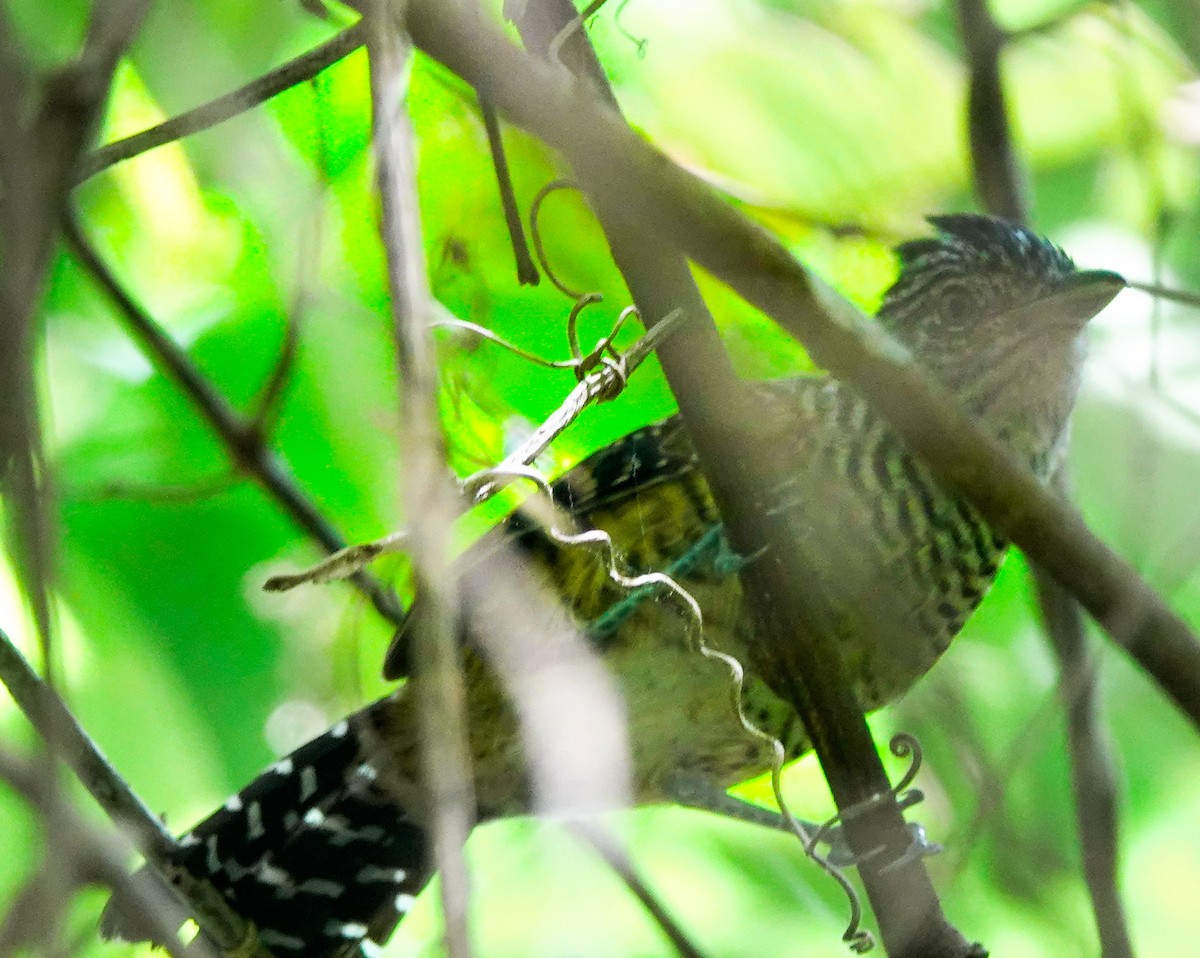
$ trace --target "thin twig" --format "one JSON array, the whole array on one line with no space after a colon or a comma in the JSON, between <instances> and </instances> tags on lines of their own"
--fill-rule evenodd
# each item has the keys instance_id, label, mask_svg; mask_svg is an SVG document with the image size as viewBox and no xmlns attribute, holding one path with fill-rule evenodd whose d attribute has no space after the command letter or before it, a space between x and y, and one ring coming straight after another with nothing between
<instances>
[{"instance_id":1,"label":"thin twig","mask_svg":"<svg viewBox=\"0 0 1200 958\"><path fill-rule=\"evenodd\" d=\"M1066 714L1074 798L1084 872L1104 958L1132 958L1132 946L1117 885L1118 863L1118 813L1111 750L1104 738L1097 713L1096 666L1089 651L1084 618L1078 602L1039 565L1034 564L1038 600L1046 630L1060 666L1060 694ZM968 122L975 187L987 211L1022 224L1028 220L1027 176L1012 139L1008 107L1003 94L999 56L1008 39L995 22L985 0L957 0L958 17L971 72ZM1056 491L1067 501L1070 492L1064 472L1056 477Z\"/></svg>"},{"instance_id":2,"label":"thin twig","mask_svg":"<svg viewBox=\"0 0 1200 958\"><path fill-rule=\"evenodd\" d=\"M572 822L568 828L576 837L594 850L606 863L644 907L668 939L681 958L704 958L703 954L656 896L646 885L634 866L627 851L610 831L593 820Z\"/></svg>"},{"instance_id":3,"label":"thin twig","mask_svg":"<svg viewBox=\"0 0 1200 958\"><path fill-rule=\"evenodd\" d=\"M348 578L362 570L383 555L404 551L408 546L408 537L405 532L399 531L369 542L351 545L329 556L320 562L297 572L274 575L268 578L262 586L264 591L273 592L289 591L301 585L326 583Z\"/></svg>"},{"instance_id":4,"label":"thin twig","mask_svg":"<svg viewBox=\"0 0 1200 958\"><path fill-rule=\"evenodd\" d=\"M970 152L975 173L975 183L985 209L1014 223L1027 223L1029 210L1027 178L1015 152L1001 84L1000 58L1008 37L992 17L987 0L957 0L955 7L969 70L969 86L967 118Z\"/></svg>"},{"instance_id":5,"label":"thin twig","mask_svg":"<svg viewBox=\"0 0 1200 958\"><path fill-rule=\"evenodd\" d=\"M92 246L72 215L64 217L64 234L75 257L115 305L132 336L152 362L185 393L220 440L234 466L253 479L305 532L331 554L345 548L345 540L318 508L298 486L285 462L266 445L261 433L252 422L239 414L145 309L123 287ZM404 614L393 592L368 574L360 573L351 578L383 617L397 625L403 621Z\"/></svg>"},{"instance_id":6,"label":"thin twig","mask_svg":"<svg viewBox=\"0 0 1200 958\"><path fill-rule=\"evenodd\" d=\"M0 631L0 679L42 739L54 747L57 755L73 770L80 782L113 820L134 837L138 846L148 857L163 862L169 860L175 849L175 841L155 815L146 807L113 768L101 751L81 727L59 695L37 675L6 634Z\"/></svg>"},{"instance_id":7,"label":"thin twig","mask_svg":"<svg viewBox=\"0 0 1200 958\"><path fill-rule=\"evenodd\" d=\"M343 31L319 46L297 57L238 89L169 119L149 129L105 145L87 156L76 171L75 182L80 183L115 165L166 144L207 129L233 118L288 89L307 81L362 46L365 34L363 25L359 23Z\"/></svg>"},{"instance_id":8,"label":"thin twig","mask_svg":"<svg viewBox=\"0 0 1200 958\"><path fill-rule=\"evenodd\" d=\"M1036 569L1039 604L1060 669L1059 693L1066 717L1074 801L1085 880L1091 900L1103 958L1133 958L1134 953L1119 888L1119 798L1112 754L1098 710L1098 664L1090 649L1080 605L1049 576Z\"/></svg>"},{"instance_id":9,"label":"thin twig","mask_svg":"<svg viewBox=\"0 0 1200 958\"><path fill-rule=\"evenodd\" d=\"M12 900L0 928L0 954L20 953L21 944L38 946L52 954L50 937L63 910L69 906L72 894L85 884L100 881L116 889L135 910L137 920L154 931L156 940L162 943L172 958L184 958L188 953L176 934L183 919L179 901L161 885L142 886L130 876L125 863L129 851L121 836L103 833L83 820L65 800L56 780L48 780L42 762L25 760L0 748L0 779L22 796L40 820L45 840L43 867ZM202 939L196 958L208 958L213 954ZM22 925L35 925L23 930Z\"/></svg>"},{"instance_id":10,"label":"thin twig","mask_svg":"<svg viewBox=\"0 0 1200 958\"><path fill-rule=\"evenodd\" d=\"M516 199L499 119L494 107L485 98L479 97L479 105L483 117L504 214L516 265L518 281L523 285L539 285L540 275L531 257Z\"/></svg>"},{"instance_id":11,"label":"thin twig","mask_svg":"<svg viewBox=\"0 0 1200 958\"><path fill-rule=\"evenodd\" d=\"M78 780L117 826L130 837L158 875L170 877L170 886L189 903L189 911L217 946L231 952L247 940L250 933L244 920L221 899L210 895L197 881L174 865L176 841L115 770L98 746L82 728L59 695L36 674L5 633L0 630L0 679L39 735L72 770Z\"/></svg>"},{"instance_id":12,"label":"thin twig","mask_svg":"<svg viewBox=\"0 0 1200 958\"><path fill-rule=\"evenodd\" d=\"M376 178L381 204L381 237L385 253L401 391L400 404L405 444L402 479L412 561L422 590L423 616L416 638L414 679L420 737L420 761L424 786L429 795L431 848L439 875L447 954L452 958L467 958L472 953L468 923L468 876L463 846L475 819L474 785L466 722L464 681L460 670L457 641L458 602L448 549L459 500L448 474L438 412L436 360L428 327L432 312L424 253L417 190L414 134L406 111L407 69L412 44L386 3L377 2L368 13L368 39Z\"/></svg>"},{"instance_id":13,"label":"thin twig","mask_svg":"<svg viewBox=\"0 0 1200 958\"><path fill-rule=\"evenodd\" d=\"M1194 307L1200 307L1200 294L1185 290L1181 290L1164 286L1158 283L1134 281L1129 281L1129 287L1162 299Z\"/></svg>"},{"instance_id":14,"label":"thin twig","mask_svg":"<svg viewBox=\"0 0 1200 958\"><path fill-rule=\"evenodd\" d=\"M252 419L255 428L262 433L268 431L280 410L299 350L300 334L304 296L298 296L292 310L286 318L283 338L278 355L269 374L254 401L254 413Z\"/></svg>"}]
</instances>

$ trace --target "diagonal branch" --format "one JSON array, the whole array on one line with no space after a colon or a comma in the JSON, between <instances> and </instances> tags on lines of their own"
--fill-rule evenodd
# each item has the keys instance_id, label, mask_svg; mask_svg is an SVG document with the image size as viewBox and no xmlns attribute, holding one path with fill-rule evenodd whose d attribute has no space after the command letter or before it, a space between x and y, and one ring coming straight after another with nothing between
<instances>
[{"instance_id":1,"label":"diagonal branch","mask_svg":"<svg viewBox=\"0 0 1200 958\"><path fill-rule=\"evenodd\" d=\"M37 675L6 634L0 631L0 679L18 706L42 738L54 747L58 755L75 773L80 782L113 820L133 836L138 847L151 859L166 863L175 848L175 841L159 820L118 775L99 748L83 730L59 695Z\"/></svg>"},{"instance_id":2,"label":"diagonal branch","mask_svg":"<svg viewBox=\"0 0 1200 958\"><path fill-rule=\"evenodd\" d=\"M205 884L174 865L175 839L114 769L96 743L86 734L60 696L34 672L6 634L0 631L0 680L41 738L69 768L114 823L129 836L158 876L163 876L162 888L187 901L189 915L194 916L211 940L225 952L235 952L251 935L245 921ZM132 904L142 906L146 895L163 896L155 888L135 888L127 897ZM157 907L149 917L152 928L166 916ZM48 794L56 794L57 788L44 782L37 787ZM160 936L156 927L156 939L170 942L174 935Z\"/></svg>"},{"instance_id":3,"label":"diagonal branch","mask_svg":"<svg viewBox=\"0 0 1200 958\"><path fill-rule=\"evenodd\" d=\"M315 504L299 487L285 462L268 447L256 423L237 412L158 323L121 284L89 242L73 215L64 216L63 229L68 245L83 268L89 272L119 312L132 337L154 364L186 394L225 448L233 466L256 481L293 521L330 554L346 547L344 539ZM350 577L384 618L398 625L405 616L392 590L364 571Z\"/></svg>"},{"instance_id":4,"label":"diagonal branch","mask_svg":"<svg viewBox=\"0 0 1200 958\"><path fill-rule=\"evenodd\" d=\"M736 550L743 555L765 555L765 559L747 564L742 576L749 609L759 618L761 647L754 652L770 665L761 671L796 708L810 734L839 809L865 807L870 810L847 823L847 834L854 850L907 846L907 831L860 708L854 699L835 639L837 633L824 598L803 586L815 578L796 571L811 568L814 557L763 513L760 491L779 485L777 479L788 467L788 460L764 454L753 427L762 414L734 373L683 253L664 245L639 222L630 221L628 200L602 170L603 160L569 149L567 153L595 208L617 264L645 321L651 326L678 309L689 317L689 325L659 348L660 359ZM888 949L893 955L969 955L972 946L946 920L923 864L915 859L887 870L864 864L860 871ZM578 17L569 0L531 1L515 19L527 48L541 56L558 56L579 79L576 89L613 111L605 122L622 123L616 101L585 34L572 28ZM539 97L551 81L543 75L524 96Z\"/></svg>"},{"instance_id":5,"label":"diagonal branch","mask_svg":"<svg viewBox=\"0 0 1200 958\"><path fill-rule=\"evenodd\" d=\"M1200 646L1188 625L1144 582L1133 568L1099 541L1072 507L1041 487L996 442L981 433L945 390L928 381L906 353L854 307L805 270L776 238L727 205L712 189L649 146L591 94L570 83L560 70L526 59L496 28L434 0L413 0L407 19L415 43L475 86L485 88L502 113L565 153L579 171L610 195L647 233L678 246L803 342L815 360L862 391L876 405L947 488L968 498L992 524L1056 577L1193 722L1200 728Z\"/></svg>"},{"instance_id":6,"label":"diagonal branch","mask_svg":"<svg viewBox=\"0 0 1200 958\"><path fill-rule=\"evenodd\" d=\"M138 133L104 145L85 157L75 172L75 183L80 183L115 165L166 144L207 129L233 118L277 95L312 78L362 46L365 33L361 22L336 35L328 41L235 90Z\"/></svg>"},{"instance_id":7,"label":"diagonal branch","mask_svg":"<svg viewBox=\"0 0 1200 958\"><path fill-rule=\"evenodd\" d=\"M0 922L0 954L8 955L41 949L46 953L53 953L57 944L53 936L61 933L63 912L70 907L73 894L81 886L98 881L110 885L131 902L139 920L152 929L172 958L185 958L188 952L179 941L177 930L180 923L169 918L179 907L164 887L141 889L129 875L125 862L127 850L119 838L92 826L65 800L56 778L46 776L44 764L0 748L0 780L23 798L37 816L43 837L42 865L6 903L6 912ZM211 952L201 946L194 958L208 958Z\"/></svg>"}]
</instances>

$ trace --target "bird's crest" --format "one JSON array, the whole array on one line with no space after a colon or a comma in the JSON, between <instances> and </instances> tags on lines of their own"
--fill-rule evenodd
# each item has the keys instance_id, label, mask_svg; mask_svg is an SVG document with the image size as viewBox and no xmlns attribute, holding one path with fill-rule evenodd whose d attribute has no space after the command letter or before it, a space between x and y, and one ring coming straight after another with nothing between
<instances>
[{"instance_id":1,"label":"bird's crest","mask_svg":"<svg viewBox=\"0 0 1200 958\"><path fill-rule=\"evenodd\" d=\"M1068 275L1076 269L1073 261L1060 247L1027 229L997 218L971 214L945 214L927 218L940 234L935 237L918 239L901 244L897 249L903 273L951 270L964 273L997 269L1025 274L1035 278L1052 281Z\"/></svg>"}]
</instances>

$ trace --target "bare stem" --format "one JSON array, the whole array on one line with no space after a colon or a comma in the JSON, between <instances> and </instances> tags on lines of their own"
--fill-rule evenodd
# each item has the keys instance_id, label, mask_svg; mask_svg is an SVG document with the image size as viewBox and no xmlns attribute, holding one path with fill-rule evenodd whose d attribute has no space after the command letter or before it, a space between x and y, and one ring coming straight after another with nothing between
<instances>
[{"instance_id":1,"label":"bare stem","mask_svg":"<svg viewBox=\"0 0 1200 958\"><path fill-rule=\"evenodd\" d=\"M222 443L233 465L251 478L310 536L329 554L345 548L345 540L311 499L299 487L285 462L268 447L257 425L237 412L150 314L127 291L96 252L72 215L64 218L64 234L74 255L114 304L132 336L155 365L182 389ZM384 618L398 625L405 616L393 592L366 572L357 572L351 579Z\"/></svg>"},{"instance_id":2,"label":"bare stem","mask_svg":"<svg viewBox=\"0 0 1200 958\"><path fill-rule=\"evenodd\" d=\"M1024 169L1016 154L1001 81L1000 58L1008 38L992 17L986 0L956 0L956 10L969 70L968 127L970 152L975 174L975 185L985 209L1014 223L1025 223L1029 217L1028 187Z\"/></svg>"},{"instance_id":3,"label":"bare stem","mask_svg":"<svg viewBox=\"0 0 1200 958\"><path fill-rule=\"evenodd\" d=\"M468 883L464 845L476 813L465 713L465 692L456 643L457 602L447 547L459 502L447 468L437 406L437 375L430 334L431 294L428 288L416 184L416 159L413 132L405 110L407 61L411 54L410 40L383 3L368 13L368 39L377 184L382 208L381 234L387 262L401 389L401 411L405 438L403 488L409 530L408 541L422 595L423 613L416 637L415 678L424 785L429 794L433 857L440 875L447 953L453 958L468 958L471 952L467 919Z\"/></svg>"},{"instance_id":4,"label":"bare stem","mask_svg":"<svg viewBox=\"0 0 1200 958\"><path fill-rule=\"evenodd\" d=\"M133 842L157 874L164 877L163 888L170 887L188 902L189 910L216 946L231 952L248 939L248 925L220 897L211 895L203 885L174 865L175 840L116 771L97 745L82 728L59 695L36 674L8 637L0 631L0 679L40 736L74 773L78 780L117 826L132 837ZM44 783L39 788L44 790L50 787Z\"/></svg>"},{"instance_id":5,"label":"bare stem","mask_svg":"<svg viewBox=\"0 0 1200 958\"><path fill-rule=\"evenodd\" d=\"M80 183L117 164L169 143L210 128L246 112L263 102L310 79L347 56L363 44L365 33L363 25L359 22L319 46L293 59L238 89L178 115L144 131L104 145L84 158L75 174L75 182Z\"/></svg>"},{"instance_id":6,"label":"bare stem","mask_svg":"<svg viewBox=\"0 0 1200 958\"><path fill-rule=\"evenodd\" d=\"M99 880L117 889L136 906L138 920L154 930L156 939L162 942L172 958L185 958L186 952L176 933L180 922L167 917L179 911L179 903L161 886L137 887L127 871L124 842L86 823L65 800L56 780L47 777L42 762L28 760L0 748L0 779L25 799L42 827L44 841L43 864L10 899L0 926L0 954L20 953L22 946L38 946L47 953L54 953L51 936L61 923L61 911L68 907L75 890ZM201 948L197 957L208 954Z\"/></svg>"},{"instance_id":7,"label":"bare stem","mask_svg":"<svg viewBox=\"0 0 1200 958\"><path fill-rule=\"evenodd\" d=\"M755 447L754 426L763 413L735 374L691 273L686 257L630 216L634 209L599 164L580 150L565 150L599 217L616 262L645 322L651 326L677 310L690 317L688 325L661 346L658 353L733 545L740 554L768 557L747 565L742 575L748 606L758 618L754 656L767 667L759 671L797 710L809 731L839 809L874 803L871 812L849 822L847 833L853 848L861 852L882 846L904 848L908 833L862 714L852 695L821 598L802 587L813 557L762 513L760 490L774 487L790 463ZM892 870L860 869L887 945L894 955L967 955L971 946L945 919L929 878L919 860ZM596 92L594 97L570 96L580 105L589 99L595 122L615 129L622 123L614 97L585 34L570 29L576 14L568 0L531 0L517 22L527 49L546 56L553 55ZM539 101L551 81L544 73L522 95Z\"/></svg>"},{"instance_id":8,"label":"bare stem","mask_svg":"<svg viewBox=\"0 0 1200 958\"><path fill-rule=\"evenodd\" d=\"M612 833L597 822L574 822L569 828L579 839L589 845L608 865L644 907L667 938L681 958L704 958L703 954L645 883L637 871L626 850Z\"/></svg>"},{"instance_id":9,"label":"bare stem","mask_svg":"<svg viewBox=\"0 0 1200 958\"><path fill-rule=\"evenodd\" d=\"M1132 958L1132 946L1118 889L1118 819L1116 787L1111 750L1103 732L1097 708L1096 664L1089 648L1084 619L1078 601L1038 565L1035 570L1039 605L1046 630L1060 667L1060 696L1066 715L1074 797L1084 872L1104 958ZM1027 176L1012 137L1008 106L1003 93L1000 53L1009 39L994 21L986 0L957 0L958 17L971 74L968 125L976 190L987 211L1022 224L1028 220ZM1069 483L1061 473L1055 487L1064 500L1069 499Z\"/></svg>"}]
</instances>

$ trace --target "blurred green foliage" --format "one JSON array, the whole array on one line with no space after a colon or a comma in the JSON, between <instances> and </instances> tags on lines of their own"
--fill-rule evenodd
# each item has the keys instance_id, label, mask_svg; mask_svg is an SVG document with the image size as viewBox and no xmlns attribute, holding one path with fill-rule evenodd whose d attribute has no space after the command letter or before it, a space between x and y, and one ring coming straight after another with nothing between
<instances>
[{"instance_id":1,"label":"blurred green foliage","mask_svg":"<svg viewBox=\"0 0 1200 958\"><path fill-rule=\"evenodd\" d=\"M226 454L176 387L150 368L94 285L65 253L55 263L46 300L45 411L59 497L61 662L72 706L146 802L183 828L279 754L384 688L376 668L390 633L358 593L338 586L267 596L258 590L267 573L311 562L319 553L258 487L231 477ZM270 441L326 515L354 542L401 527L394 358L369 154L370 104L363 53L225 124L115 167L78 190L81 220L118 275L237 407L250 410L293 322L300 344ZM590 26L630 120L679 162L708 178L855 301L871 309L892 277L891 244L920 231L925 213L971 206L962 56L950 7L893 0L640 0L608 6ZM952 920L999 955L1097 954L1079 862L1055 669L1037 625L1027 570L1011 556L996 589L941 665L902 703L873 719L882 739L900 727L918 734L927 752L918 817L948 850L929 864ZM1196 31L1177 3L1082 8L1043 0L1004 0L995 12L1012 29L1060 21L1015 43L1003 60L1020 153L1030 165L1037 224L1090 263L1194 287L1199 282L1196 143L1162 125L1166 104L1195 73ZM1194 314L1127 295L1097 323L1097 349L1077 419L1074 470L1079 500L1096 529L1144 570L1192 622L1200 622L1196 496L1200 359ZM695 813L658 809L627 815L623 823L645 877L707 955L843 955L844 902L787 837ZM547 357L564 358L567 301L548 284L519 288L474 92L420 56L412 74L411 112L420 138L420 186L430 278L447 315L470 320ZM1141 953L1176 953L1192 939L1200 883L1200 754L1194 733L1120 654L1102 646L1105 709L1123 780L1125 890ZM517 821L483 827L470 842L481 955L668 956L670 947L618 881L553 826ZM227 91L322 41L332 30L293 3L157 2L119 77L102 139L121 137ZM444 416L454 467L464 474L489 463L557 405L573 383L460 331L439 330ZM585 343L602 334L628 301L597 226L575 193L547 199L541 224L550 260L569 285L605 294L583 317ZM546 466L556 468L673 409L663 379L649 362L619 401L590 410L558 443ZM740 370L762 378L809 367L801 350L717 282L700 277ZM31 62L49 67L77 49L87 4L19 1L6 4ZM37 829L20 802L0 789L0 903L16 892L36 859ZM564 170L555 156L518 130L504 130L520 206ZM392 942L390 954L438 954L435 897L427 894ZM786 773L793 804L814 818L830 805L811 757ZM83 954L119 954L90 935L101 898L91 895L73 910ZM3 738L27 742L28 728L5 698L0 704ZM8 577L3 583L4 628L20 634L21 606ZM406 568L398 559L378 569L406 589ZM744 793L766 799L764 783L749 783Z\"/></svg>"}]
</instances>

